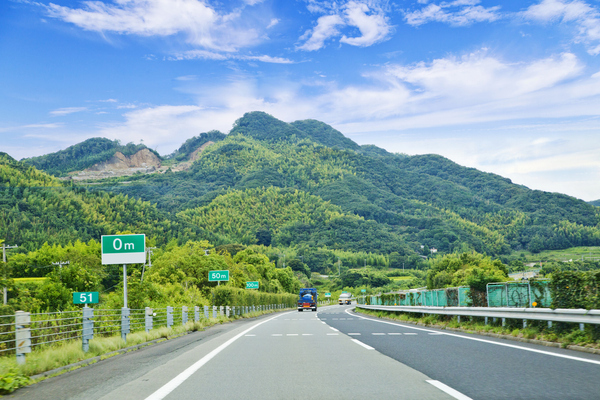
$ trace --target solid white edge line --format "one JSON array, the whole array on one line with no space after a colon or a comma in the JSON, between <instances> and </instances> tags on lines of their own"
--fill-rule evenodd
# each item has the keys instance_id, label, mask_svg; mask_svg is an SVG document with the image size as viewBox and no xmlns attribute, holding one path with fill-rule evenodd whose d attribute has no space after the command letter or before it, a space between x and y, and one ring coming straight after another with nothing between
<instances>
[{"instance_id":1,"label":"solid white edge line","mask_svg":"<svg viewBox=\"0 0 600 400\"><path fill-rule=\"evenodd\" d=\"M435 380L426 380L426 382L434 386L439 389L458 400L472 400L471 398L452 388L439 381Z\"/></svg>"},{"instance_id":2,"label":"solid white edge line","mask_svg":"<svg viewBox=\"0 0 600 400\"><path fill-rule=\"evenodd\" d=\"M204 365L231 344L241 337L255 328L284 314L280 314L254 325L230 339L213 350L201 359L189 367L174 378L145 399L146 400L162 400Z\"/></svg>"},{"instance_id":3,"label":"solid white edge line","mask_svg":"<svg viewBox=\"0 0 600 400\"><path fill-rule=\"evenodd\" d=\"M592 360L573 356L556 353L514 345L506 343L495 342L490 340L483 339L442 332L435 331L391 322L378 320L361 316L357 314L350 314L366 320L398 326L406 328L428 332L434 332L443 335L465 339L501 346L522 350L541 354L553 356L566 359L600 365L600 361Z\"/></svg>"},{"instance_id":4,"label":"solid white edge line","mask_svg":"<svg viewBox=\"0 0 600 400\"><path fill-rule=\"evenodd\" d=\"M357 344L358 344L368 350L374 350L374 348L368 345L367 345L360 341L356 339L350 339Z\"/></svg>"}]
</instances>

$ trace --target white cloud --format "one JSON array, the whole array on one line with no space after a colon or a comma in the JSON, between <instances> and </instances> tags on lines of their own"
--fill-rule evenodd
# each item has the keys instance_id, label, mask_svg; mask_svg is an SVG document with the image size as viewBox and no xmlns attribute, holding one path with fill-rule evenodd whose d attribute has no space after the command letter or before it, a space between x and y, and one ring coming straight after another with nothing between
<instances>
[{"instance_id":1,"label":"white cloud","mask_svg":"<svg viewBox=\"0 0 600 400\"><path fill-rule=\"evenodd\" d=\"M176 55L170 59L175 60L189 60L198 59L221 60L221 61L228 60L254 61L258 61L266 63L285 64L291 64L295 62L286 58L269 56L267 55L244 55L226 54L210 52L202 50L191 50ZM177 80L186 80L181 77Z\"/></svg>"},{"instance_id":2,"label":"white cloud","mask_svg":"<svg viewBox=\"0 0 600 400\"><path fill-rule=\"evenodd\" d=\"M502 18L499 12L500 6L496 6L487 8L479 5L480 0L458 0L451 2L444 2L437 4L430 4L419 10L405 13L405 18L408 24L414 26L419 26L431 22L437 22L446 23L455 26L467 26L479 22L492 22Z\"/></svg>"},{"instance_id":3,"label":"white cloud","mask_svg":"<svg viewBox=\"0 0 600 400\"><path fill-rule=\"evenodd\" d=\"M343 19L337 15L329 15L318 18L316 27L311 30L308 30L299 40L309 39L301 46L297 46L297 49L301 50L312 51L317 50L323 47L327 39L340 35L338 27L345 25Z\"/></svg>"},{"instance_id":4,"label":"white cloud","mask_svg":"<svg viewBox=\"0 0 600 400\"><path fill-rule=\"evenodd\" d=\"M340 42L356 46L366 47L372 45L385 39L389 35L391 28L385 17L382 13L373 13L369 14L370 10L365 3L349 2L345 11L347 21L348 25L357 27L361 31L361 36L350 38L344 35L341 39Z\"/></svg>"},{"instance_id":5,"label":"white cloud","mask_svg":"<svg viewBox=\"0 0 600 400\"><path fill-rule=\"evenodd\" d=\"M74 113L85 111L87 110L87 107L68 107L66 108L62 108L55 110L54 110L49 113L53 116L62 116Z\"/></svg>"},{"instance_id":6,"label":"white cloud","mask_svg":"<svg viewBox=\"0 0 600 400\"><path fill-rule=\"evenodd\" d=\"M588 52L593 55L600 55L600 13L597 9L582 1L578 0L569 1L561 0L543 0L539 3L531 6L520 15L525 19L529 20L547 23L558 21L565 23L575 23L578 33L576 41L585 43L588 47Z\"/></svg>"},{"instance_id":7,"label":"white cloud","mask_svg":"<svg viewBox=\"0 0 600 400\"><path fill-rule=\"evenodd\" d=\"M48 14L52 17L71 23L83 29L91 31L146 36L169 36L179 34L184 34L188 43L205 48L221 51L235 51L240 48L254 44L261 40L259 33L254 29L245 27L238 9L229 14L220 14L203 2L198 0L114 0L114 4L108 4L97 1L85 1L83 8L70 8L51 3L47 7ZM253 5L259 1L251 1Z\"/></svg>"},{"instance_id":8,"label":"white cloud","mask_svg":"<svg viewBox=\"0 0 600 400\"><path fill-rule=\"evenodd\" d=\"M273 18L269 23L267 26L267 29L269 29L279 24L280 20L276 18Z\"/></svg>"},{"instance_id":9,"label":"white cloud","mask_svg":"<svg viewBox=\"0 0 600 400\"><path fill-rule=\"evenodd\" d=\"M365 47L387 40L392 30L384 11L377 1L350 1L340 6L335 3L322 3L310 2L308 7L311 12L328 14L318 18L316 26L312 29L307 30L299 39L303 44L296 47L297 50L313 51L324 48L326 40L342 35L341 30L348 27L358 28L360 36L351 37L344 35L340 38L340 42L354 46Z\"/></svg>"}]
</instances>

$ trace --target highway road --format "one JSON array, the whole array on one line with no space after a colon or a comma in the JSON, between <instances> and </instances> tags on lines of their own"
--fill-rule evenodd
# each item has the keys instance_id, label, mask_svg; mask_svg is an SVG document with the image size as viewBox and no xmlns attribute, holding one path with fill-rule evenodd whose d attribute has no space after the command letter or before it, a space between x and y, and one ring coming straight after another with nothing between
<instances>
[{"instance_id":1,"label":"highway road","mask_svg":"<svg viewBox=\"0 0 600 400\"><path fill-rule=\"evenodd\" d=\"M543 348L473 336L452 334L355 315L351 311L352 306L321 307L318 313L292 311L221 325L120 356L50 379L20 390L7 397L19 399L199 399L401 399L592 399L600 397L600 357L558 349Z\"/></svg>"}]
</instances>

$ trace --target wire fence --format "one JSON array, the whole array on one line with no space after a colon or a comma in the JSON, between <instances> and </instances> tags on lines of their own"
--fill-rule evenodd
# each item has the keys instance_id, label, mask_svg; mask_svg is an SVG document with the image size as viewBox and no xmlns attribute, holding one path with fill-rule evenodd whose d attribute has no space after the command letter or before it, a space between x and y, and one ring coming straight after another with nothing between
<instances>
[{"instance_id":1,"label":"wire fence","mask_svg":"<svg viewBox=\"0 0 600 400\"><path fill-rule=\"evenodd\" d=\"M19 311L14 315L6 315L0 316L0 357L4 356L17 355L17 360L26 353L67 341L82 340L85 349L86 341L93 337L104 337L121 335L125 339L126 334L154 329L183 325L188 322L215 317L241 315L255 311L273 309L284 309L286 304L273 305L226 307L211 307L207 306L197 307L175 307L136 309L95 309L85 308L74 311L39 313L27 313Z\"/></svg>"}]
</instances>

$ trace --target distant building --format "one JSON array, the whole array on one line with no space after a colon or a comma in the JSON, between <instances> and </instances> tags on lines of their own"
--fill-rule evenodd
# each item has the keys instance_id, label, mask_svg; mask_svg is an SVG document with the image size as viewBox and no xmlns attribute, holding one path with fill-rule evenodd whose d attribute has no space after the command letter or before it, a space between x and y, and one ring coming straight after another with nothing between
<instances>
[{"instance_id":1,"label":"distant building","mask_svg":"<svg viewBox=\"0 0 600 400\"><path fill-rule=\"evenodd\" d=\"M437 253L438 250L435 248L431 248L430 251L432 253Z\"/></svg>"}]
</instances>

